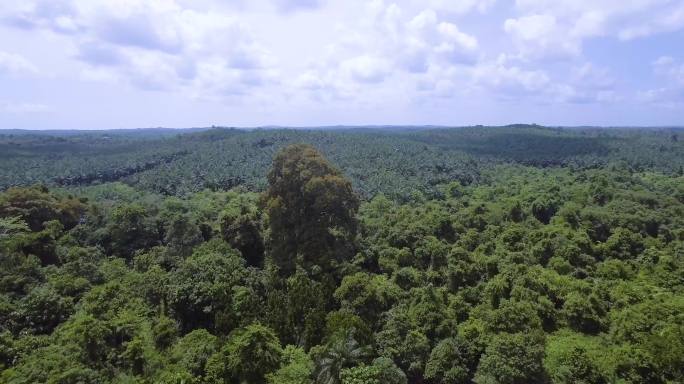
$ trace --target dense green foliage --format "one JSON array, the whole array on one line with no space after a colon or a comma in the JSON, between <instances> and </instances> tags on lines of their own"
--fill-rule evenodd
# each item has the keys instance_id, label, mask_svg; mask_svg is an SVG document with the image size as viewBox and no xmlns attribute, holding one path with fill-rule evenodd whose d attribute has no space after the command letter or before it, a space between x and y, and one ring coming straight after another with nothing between
<instances>
[{"instance_id":1,"label":"dense green foliage","mask_svg":"<svg viewBox=\"0 0 684 384\"><path fill-rule=\"evenodd\" d=\"M311 273L331 274L338 265L350 260L354 253L353 243L356 232L355 216L358 209L358 200L349 181L344 178L338 170L334 168L312 147L299 144L287 147L275 157L272 170L269 174L269 187L264 196L266 210L269 220L271 243L271 255L274 263L283 274L291 275L299 265Z\"/></svg>"},{"instance_id":2,"label":"dense green foliage","mask_svg":"<svg viewBox=\"0 0 684 384\"><path fill-rule=\"evenodd\" d=\"M465 184L480 180L483 172L494 166L512 162L527 165L547 167L563 166L578 169L603 167L620 161L635 171L653 170L669 174L682 173L684 144L684 135L681 129L639 129L547 128L534 125L515 125L503 127L481 127L417 129L392 127L359 129L330 128L323 130L262 129L250 130L226 129L192 130L149 130L115 131L56 134L49 131L0 133L0 189L42 183L48 185L79 186L118 181L155 193L182 196L207 189L224 190L240 186L252 191L261 191L267 188L267 176L274 154L288 144L307 143L318 149L349 178L360 195L368 200L380 192L393 199L409 200L417 190L433 198L441 193L439 185L457 180Z\"/></svg>"},{"instance_id":3,"label":"dense green foliage","mask_svg":"<svg viewBox=\"0 0 684 384\"><path fill-rule=\"evenodd\" d=\"M209 131L178 136L128 138L128 134L111 138L122 147L156 143L133 152L154 157L162 142L197 142L209 152L200 155L178 144L168 148L188 152L167 167L153 167L116 181L65 187L10 187L0 194L0 383L281 383L285 384L532 383L684 383L684 178L675 167L684 161L681 143L662 131L563 131L521 126L483 132L476 146L477 130L382 132ZM183 180L186 167L176 161L202 161L192 166L199 172L216 153L207 149L269 138L286 138L276 145L246 146L239 152L221 155L200 179ZM228 190L188 184L207 179L223 165L226 176L249 171L258 183ZM396 160L393 177L410 169L424 171L393 180L385 195L370 187L357 198L358 186L383 185L379 174L391 175L384 167ZM331 163L309 145L292 145L275 154L274 149L299 138L331 141L322 146ZM464 167L439 174L429 164L464 158ZM4 164L48 161L37 155L16 153L3 159ZM270 175L257 163L251 171L246 163L264 157L271 163ZM231 156L242 157L243 169L231 168L222 161ZM162 179L183 186L175 191L156 189ZM392 156L384 150L400 142L407 146ZM72 144L82 135L53 136ZM55 159L55 163L78 158L78 153ZM361 177L367 171L374 181L365 184ZM489 145L499 146L501 153L490 153Z\"/></svg>"}]
</instances>

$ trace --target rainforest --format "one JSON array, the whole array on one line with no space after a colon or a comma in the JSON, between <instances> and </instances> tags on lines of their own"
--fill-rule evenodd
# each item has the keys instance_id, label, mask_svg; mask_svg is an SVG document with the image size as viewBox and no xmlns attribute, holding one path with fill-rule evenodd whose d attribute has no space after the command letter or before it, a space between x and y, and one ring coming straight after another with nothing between
<instances>
[{"instance_id":1,"label":"rainforest","mask_svg":"<svg viewBox=\"0 0 684 384\"><path fill-rule=\"evenodd\" d=\"M680 128L565 128L518 124L494 127L350 127L234 129L229 127L95 131L0 131L0 382L10 384L51 383L229 384L674 383L684 382L684 131Z\"/></svg>"}]
</instances>

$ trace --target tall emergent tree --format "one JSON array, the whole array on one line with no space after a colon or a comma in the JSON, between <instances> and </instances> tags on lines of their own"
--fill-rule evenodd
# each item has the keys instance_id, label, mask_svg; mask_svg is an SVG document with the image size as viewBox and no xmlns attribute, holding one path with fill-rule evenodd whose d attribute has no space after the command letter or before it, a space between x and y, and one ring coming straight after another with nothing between
<instances>
[{"instance_id":1,"label":"tall emergent tree","mask_svg":"<svg viewBox=\"0 0 684 384\"><path fill-rule=\"evenodd\" d=\"M273 165L268 177L269 187L265 194L265 206L269 216L271 254L275 263L284 275L292 274L298 265L311 272L329 272L353 255L356 230L356 214L359 204L358 199L352 188L351 183L314 148L304 144L295 144L282 149L274 158Z\"/></svg>"}]
</instances>

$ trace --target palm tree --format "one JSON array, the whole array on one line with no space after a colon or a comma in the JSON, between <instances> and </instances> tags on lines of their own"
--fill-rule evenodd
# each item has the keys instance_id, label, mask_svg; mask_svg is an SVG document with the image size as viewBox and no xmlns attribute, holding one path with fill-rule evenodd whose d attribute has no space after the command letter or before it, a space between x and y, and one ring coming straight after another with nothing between
<instances>
[{"instance_id":1,"label":"palm tree","mask_svg":"<svg viewBox=\"0 0 684 384\"><path fill-rule=\"evenodd\" d=\"M345 337L340 338L328 345L325 352L316 362L315 378L316 384L340 384L340 373L342 369L353 366L366 356L367 352L366 348L361 346L354 338L352 332L348 332Z\"/></svg>"}]
</instances>

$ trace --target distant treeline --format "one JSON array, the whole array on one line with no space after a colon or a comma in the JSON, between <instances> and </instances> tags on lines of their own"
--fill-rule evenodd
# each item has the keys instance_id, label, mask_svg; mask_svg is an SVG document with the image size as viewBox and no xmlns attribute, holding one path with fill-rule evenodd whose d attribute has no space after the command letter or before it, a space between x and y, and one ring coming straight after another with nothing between
<instances>
[{"instance_id":1,"label":"distant treeline","mask_svg":"<svg viewBox=\"0 0 684 384\"><path fill-rule=\"evenodd\" d=\"M0 189L39 183L50 185L90 185L104 182L119 181L151 192L181 196L206 189L218 190L241 186L247 190L262 191L266 184L265 176L275 152L290 143L308 143L318 148L350 177L355 188L365 199L380 193L404 200L417 191L434 197L440 193L437 186L456 179L466 184L480 180L482 172L496 165L512 162L537 167L569 167L573 169L591 169L611 165L637 172L650 170L671 174L680 174L684 165L684 144L680 138L684 131L676 128L649 129L549 128L533 125L512 125L503 127L429 128L391 127L355 129L344 128L312 129L262 129L246 130L227 128L181 130L67 131L57 133L17 131L0 135Z\"/></svg>"}]
</instances>

